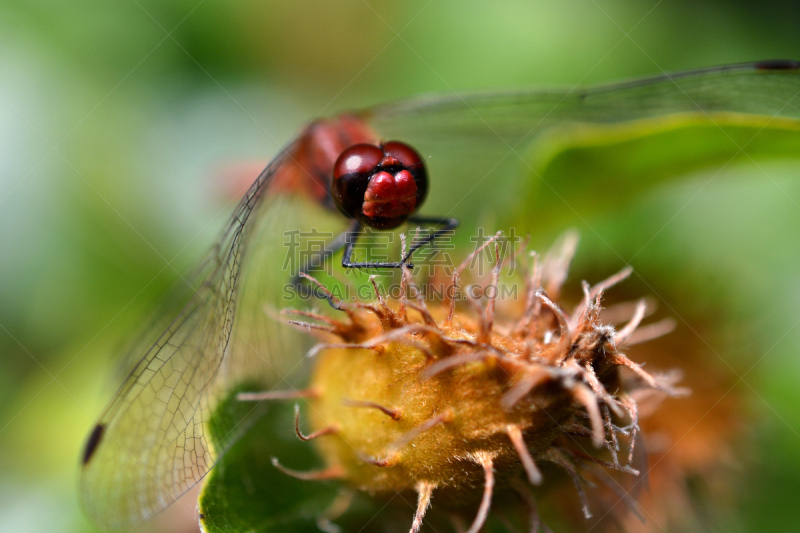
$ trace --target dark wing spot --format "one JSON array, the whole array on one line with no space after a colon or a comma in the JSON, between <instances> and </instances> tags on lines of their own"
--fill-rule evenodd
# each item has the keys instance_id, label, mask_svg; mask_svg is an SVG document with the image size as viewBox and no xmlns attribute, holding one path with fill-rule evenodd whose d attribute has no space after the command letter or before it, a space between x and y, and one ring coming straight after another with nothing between
<instances>
[{"instance_id":1,"label":"dark wing spot","mask_svg":"<svg viewBox=\"0 0 800 533\"><path fill-rule=\"evenodd\" d=\"M83 466L87 465L100 443L105 431L105 426L102 424L97 424L92 431L86 443L82 460Z\"/></svg>"},{"instance_id":2,"label":"dark wing spot","mask_svg":"<svg viewBox=\"0 0 800 533\"><path fill-rule=\"evenodd\" d=\"M800 69L800 62L792 60L767 60L758 62L755 65L758 70L796 70Z\"/></svg>"}]
</instances>

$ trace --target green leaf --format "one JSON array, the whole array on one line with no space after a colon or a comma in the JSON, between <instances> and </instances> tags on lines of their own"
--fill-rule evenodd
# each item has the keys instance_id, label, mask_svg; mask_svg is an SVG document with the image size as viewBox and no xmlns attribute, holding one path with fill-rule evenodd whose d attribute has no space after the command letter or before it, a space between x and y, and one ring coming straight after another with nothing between
<instances>
[{"instance_id":1,"label":"green leaf","mask_svg":"<svg viewBox=\"0 0 800 533\"><path fill-rule=\"evenodd\" d=\"M523 205L547 218L550 223L559 226L564 219L573 218L578 211L582 216L620 207L640 196L699 170L710 169L720 172L727 167L747 162L779 158L797 158L800 153L800 121L756 115L729 113L684 113L611 125L571 125L555 129L538 141L529 151L529 190Z\"/></svg>"},{"instance_id":2,"label":"green leaf","mask_svg":"<svg viewBox=\"0 0 800 533\"><path fill-rule=\"evenodd\" d=\"M202 516L200 522L206 532L299 533L319 533L317 519L327 511L343 488L337 481L306 481L297 479L278 470L272 463L273 456L292 470L307 471L325 468L313 449L313 443L300 441L294 433L293 402L265 402L257 404L235 400L237 392L257 390L250 386L240 386L220 403L208 425L214 442L226 442L225 436L232 432L241 431L238 421L252 418L250 410L262 408L265 412L227 452L210 473L198 501L198 511ZM374 501L368 497L356 495L344 516L335 521L345 531L359 531L366 533L394 531L386 528L386 521L398 525L397 533L407 531L414 510L407 506L387 505L387 500ZM401 503L406 500L396 498Z\"/></svg>"},{"instance_id":3,"label":"green leaf","mask_svg":"<svg viewBox=\"0 0 800 533\"><path fill-rule=\"evenodd\" d=\"M315 520L336 496L336 486L330 482L301 481L278 471L270 461L275 457L299 470L321 467L309 443L300 443L294 433L291 406L281 401L260 405L236 400L236 390L221 403L209 425L215 442L222 441L228 432L237 431L236 422L254 408L266 410L266 414L229 450L210 473L198 504L202 524L207 532L236 531L271 532L319 532ZM252 390L246 386L238 390Z\"/></svg>"}]
</instances>

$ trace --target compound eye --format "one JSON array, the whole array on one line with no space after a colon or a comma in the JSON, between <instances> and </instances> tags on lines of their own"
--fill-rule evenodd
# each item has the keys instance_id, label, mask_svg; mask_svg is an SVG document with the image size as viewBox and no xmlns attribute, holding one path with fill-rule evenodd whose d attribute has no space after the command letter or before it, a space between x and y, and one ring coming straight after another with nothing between
<instances>
[{"instance_id":1,"label":"compound eye","mask_svg":"<svg viewBox=\"0 0 800 533\"><path fill-rule=\"evenodd\" d=\"M387 156L392 156L400 161L405 168L412 168L422 164L422 158L415 150L405 143L397 141L391 141L382 145L383 150Z\"/></svg>"},{"instance_id":2,"label":"compound eye","mask_svg":"<svg viewBox=\"0 0 800 533\"><path fill-rule=\"evenodd\" d=\"M335 163L330 192L334 203L342 213L364 225L380 229L391 229L400 225L423 204L428 188L426 169L419 154L405 143L393 141L379 146L360 144L352 146L342 152Z\"/></svg>"},{"instance_id":3,"label":"compound eye","mask_svg":"<svg viewBox=\"0 0 800 533\"><path fill-rule=\"evenodd\" d=\"M383 150L377 146L366 144L358 144L350 147L343 151L338 158L334 166L334 180L350 174L371 174L374 172L384 156Z\"/></svg>"}]
</instances>

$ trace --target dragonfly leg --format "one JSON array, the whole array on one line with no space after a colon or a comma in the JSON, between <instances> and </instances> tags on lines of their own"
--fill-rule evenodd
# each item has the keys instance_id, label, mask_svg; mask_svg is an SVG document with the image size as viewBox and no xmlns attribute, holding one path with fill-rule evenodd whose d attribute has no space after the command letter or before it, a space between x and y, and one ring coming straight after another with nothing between
<instances>
[{"instance_id":1,"label":"dragonfly leg","mask_svg":"<svg viewBox=\"0 0 800 533\"><path fill-rule=\"evenodd\" d=\"M360 234L355 232L351 233L352 238L348 240L344 246L344 250L342 266L346 268L400 268L405 267L412 268L415 266L408 262L415 251L427 244L432 243L435 239L443 234L456 228L459 223L457 219L445 217L410 217L409 222L422 225L435 226L440 226L438 229L412 245L410 249L400 262L352 262L351 259L353 249Z\"/></svg>"},{"instance_id":2,"label":"dragonfly leg","mask_svg":"<svg viewBox=\"0 0 800 533\"><path fill-rule=\"evenodd\" d=\"M431 233L419 241L414 243L403 259L403 262L408 261L414 252L423 246L431 243L438 237L458 227L459 222L456 218L442 217L426 217L417 216L409 218L409 222L420 225L439 226L439 229Z\"/></svg>"},{"instance_id":3,"label":"dragonfly leg","mask_svg":"<svg viewBox=\"0 0 800 533\"><path fill-rule=\"evenodd\" d=\"M354 248L362 232L363 227L358 221L354 221L348 230L342 233L327 244L324 250L315 256L313 260L309 260L291 280L292 285L305 294L307 287L306 280L303 275L319 269L322 264L343 247L342 267L347 268L363 269L376 268L414 268L414 265L408 262L415 251L426 245L431 243L438 237L458 227L458 220L446 217L410 217L409 222L420 225L435 226L440 227L413 244L400 262L353 262L352 257Z\"/></svg>"},{"instance_id":4,"label":"dragonfly leg","mask_svg":"<svg viewBox=\"0 0 800 533\"><path fill-rule=\"evenodd\" d=\"M342 264L343 268L367 269L372 268L404 268L402 267L414 268L413 264L409 264L405 260L398 262L353 262L352 257L353 249L358 239L362 233L361 231L353 231L348 234L348 239L344 246L344 250ZM353 226L361 229L360 223L357 223Z\"/></svg>"},{"instance_id":5,"label":"dragonfly leg","mask_svg":"<svg viewBox=\"0 0 800 533\"><path fill-rule=\"evenodd\" d=\"M354 222L350 228L336 237L325 245L325 249L317 254L306 262L302 267L297 274L292 277L291 284L298 289L302 289L306 287L307 279L302 276L316 270L320 270L326 261L333 255L344 247L351 238L350 235L357 233L361 231L361 227L358 222Z\"/></svg>"}]
</instances>

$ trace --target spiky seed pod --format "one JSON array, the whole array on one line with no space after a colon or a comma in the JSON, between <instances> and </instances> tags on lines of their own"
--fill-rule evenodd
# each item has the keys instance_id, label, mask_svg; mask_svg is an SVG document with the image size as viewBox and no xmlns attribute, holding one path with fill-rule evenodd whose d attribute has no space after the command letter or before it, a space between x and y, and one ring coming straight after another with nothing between
<instances>
[{"instance_id":1,"label":"spiky seed pod","mask_svg":"<svg viewBox=\"0 0 800 533\"><path fill-rule=\"evenodd\" d=\"M592 287L584 283L584 300L569 314L556 303L575 244L570 236L527 275L524 303L513 305L517 316L500 322L494 298L467 295L472 311L456 312L455 301L436 303L406 296L396 302L386 302L375 285L376 303L335 303L347 315L343 321L324 319L326 331L338 337L339 342L320 344L310 354L316 358L309 390L313 392L308 411L312 433L307 436L301 432L299 414L295 424L299 438L313 438L331 468L318 475L339 477L348 485L375 495L415 489L420 501L410 531L418 531L433 492L470 497L480 502L470 533L480 530L488 513L495 479L511 483L523 473L533 485L543 482L537 464L549 460L565 469L583 495L578 470L589 460L636 475L637 471L619 462L620 441L626 439L631 457L639 424L631 388L654 388L675 396L684 393L665 379L652 375L621 353L626 343L637 342L637 327L644 315L644 303L637 305L627 324L619 329L600 321L602 292L631 274L628 269ZM591 437L595 446L609 450L612 461L603 462L569 443L576 436ZM496 293L502 261L497 252L494 268L482 294ZM450 294L456 290L466 262L453 275ZM407 270L403 280L406 295L416 289ZM629 368L635 379L621 380L621 369ZM584 514L591 516L584 497Z\"/></svg>"}]
</instances>

